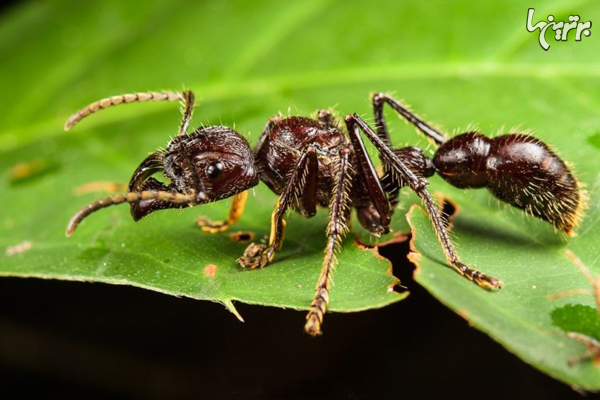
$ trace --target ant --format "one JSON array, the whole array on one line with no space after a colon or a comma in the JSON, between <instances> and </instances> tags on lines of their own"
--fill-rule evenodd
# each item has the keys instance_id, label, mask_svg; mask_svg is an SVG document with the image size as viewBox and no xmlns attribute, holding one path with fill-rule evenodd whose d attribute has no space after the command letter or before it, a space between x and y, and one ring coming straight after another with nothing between
<instances>
[{"instance_id":1,"label":"ant","mask_svg":"<svg viewBox=\"0 0 600 400\"><path fill-rule=\"evenodd\" d=\"M285 214L289 208L309 218L316 214L317 205L330 209L325 255L313 300L306 318L305 331L314 336L319 334L328 302L332 271L336 264L336 251L347 230L351 210L355 209L361 225L375 235L387 234L400 189L408 185L423 200L449 264L461 275L488 290L497 290L503 285L500 280L473 269L461 262L448 235L444 216L427 190L428 178L436 173L457 188L487 188L499 199L551 223L554 227L571 235L581 216L583 201L578 183L562 160L542 141L526 134L510 134L489 138L474 130L448 139L390 96L380 93L372 97L375 119L375 130L356 114L346 115L344 130L337 118L328 110L319 110L314 118L276 116L269 119L253 153L248 143L240 134L225 126L202 127L187 135L194 105L194 94L187 90L182 92L141 93L110 97L91 104L72 115L65 125L66 131L91 113L120 103L183 100L183 118L176 137L169 142L167 148L150 154L132 174L127 193L110 196L91 203L75 214L68 224L66 235L71 235L81 221L90 214L105 207L128 202L135 221L157 210L198 205L234 196L227 221L213 222L200 217L198 224L207 232L221 232L238 220L242 214L248 190L262 181L279 196L272 214L268 244L250 244L238 261L241 266L249 269L262 268L271 263L283 244L286 225ZM434 158L429 158L417 147L393 148L383 113L386 103L438 146ZM380 178L366 150L361 131L378 151L384 170ZM171 183L165 184L150 176L161 171Z\"/></svg>"}]
</instances>

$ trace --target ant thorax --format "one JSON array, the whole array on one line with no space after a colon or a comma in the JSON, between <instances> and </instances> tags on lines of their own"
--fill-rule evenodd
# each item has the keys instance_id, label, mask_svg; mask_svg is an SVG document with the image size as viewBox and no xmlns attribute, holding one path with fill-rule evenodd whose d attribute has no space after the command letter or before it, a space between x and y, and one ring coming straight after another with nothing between
<instances>
[{"instance_id":1,"label":"ant thorax","mask_svg":"<svg viewBox=\"0 0 600 400\"><path fill-rule=\"evenodd\" d=\"M278 194L282 193L288 181L289 177L297 163L303 150L310 146L315 151L317 174L319 178L317 184L317 200L320 206L327 207L330 199L330 188L334 178L339 149L347 144L347 140L343 132L333 125L327 122L301 117L278 118L265 130L264 137L259 141L260 145L256 150L256 162L260 171L260 178L272 190ZM315 212L307 212L300 201L292 206L297 211L307 216L312 216Z\"/></svg>"}]
</instances>

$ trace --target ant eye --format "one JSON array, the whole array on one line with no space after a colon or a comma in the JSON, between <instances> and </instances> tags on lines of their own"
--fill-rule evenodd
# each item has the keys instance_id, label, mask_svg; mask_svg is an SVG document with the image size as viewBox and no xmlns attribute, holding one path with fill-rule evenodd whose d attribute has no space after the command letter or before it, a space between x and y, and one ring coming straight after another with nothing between
<instances>
[{"instance_id":1,"label":"ant eye","mask_svg":"<svg viewBox=\"0 0 600 400\"><path fill-rule=\"evenodd\" d=\"M218 161L209 165L206 171L207 174L210 179L214 179L218 178L221 174L223 170L223 164L219 161Z\"/></svg>"}]
</instances>

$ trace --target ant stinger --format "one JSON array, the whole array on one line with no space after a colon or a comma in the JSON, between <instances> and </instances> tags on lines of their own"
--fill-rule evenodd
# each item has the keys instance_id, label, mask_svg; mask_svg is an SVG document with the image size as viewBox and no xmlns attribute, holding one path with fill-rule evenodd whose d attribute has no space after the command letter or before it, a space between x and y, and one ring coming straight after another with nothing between
<instances>
[{"instance_id":1,"label":"ant stinger","mask_svg":"<svg viewBox=\"0 0 600 400\"><path fill-rule=\"evenodd\" d=\"M130 179L128 192L100 199L81 209L69 222L66 234L71 235L81 221L95 211L116 204L128 202L135 221L157 210L193 206L232 197L233 201L227 221L216 223L200 217L198 224L207 232L222 232L242 216L248 190L262 181L279 196L271 217L271 229L268 244L250 244L238 261L243 268L262 268L271 263L284 241L286 211L290 208L308 218L315 215L317 205L329 208L329 219L325 255L315 294L306 319L305 331L314 336L319 334L329 299L331 275L336 263L335 251L346 231L351 209L355 210L362 226L376 235L387 233L400 189L407 186L423 200L449 264L460 274L485 289L493 290L501 288L501 281L469 267L461 262L448 235L443 215L427 190L428 178L437 173L453 186L460 188L487 188L497 198L543 220L570 235L582 216L583 193L565 163L540 140L526 134L511 134L488 138L477 132L468 132L448 139L390 96L377 93L372 99L376 123L375 131L355 113L345 117L345 129L329 111L320 110L315 118L274 116L268 121L253 153L243 137L228 127L220 126L203 127L187 135L194 103L193 92L142 93L110 97L91 104L71 116L65 126L67 130L90 114L104 108L123 103L180 99L184 102L183 117L176 137L169 142L166 149L153 153L142 162ZM438 146L433 159L428 158L417 147L393 148L383 113L385 102ZM385 173L380 177L366 151L361 131L378 151ZM163 183L150 176L162 171L170 182Z\"/></svg>"}]
</instances>

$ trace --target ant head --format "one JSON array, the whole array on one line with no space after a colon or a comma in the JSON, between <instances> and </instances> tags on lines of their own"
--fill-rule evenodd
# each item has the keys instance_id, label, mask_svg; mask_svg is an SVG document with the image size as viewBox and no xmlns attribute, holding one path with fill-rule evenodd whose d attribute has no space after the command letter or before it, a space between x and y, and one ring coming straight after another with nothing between
<instances>
[{"instance_id":1,"label":"ant head","mask_svg":"<svg viewBox=\"0 0 600 400\"><path fill-rule=\"evenodd\" d=\"M200 129L189 135L178 136L170 142L165 153L163 163L165 175L172 181L177 191L183 193L189 193L193 191L197 194L199 202L210 202L230 197L237 193L244 191L258 184L258 174L253 154L246 140L233 130L222 126L213 126Z\"/></svg>"},{"instance_id":2,"label":"ant head","mask_svg":"<svg viewBox=\"0 0 600 400\"><path fill-rule=\"evenodd\" d=\"M166 150L154 153L145 159L133 174L129 184L129 192L149 190L173 191L184 194L195 194L196 198L195 205L224 199L246 190L258 184L258 173L252 152L246 140L233 130L222 126L213 126L199 129L191 134L177 136L169 142ZM132 216L137 220L156 210L182 206L168 203L155 199L140 201L131 205ZM167 186L149 177L160 170L172 182Z\"/></svg>"}]
</instances>

